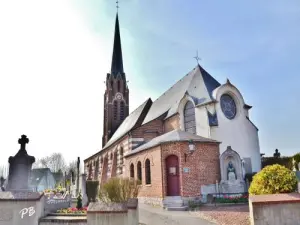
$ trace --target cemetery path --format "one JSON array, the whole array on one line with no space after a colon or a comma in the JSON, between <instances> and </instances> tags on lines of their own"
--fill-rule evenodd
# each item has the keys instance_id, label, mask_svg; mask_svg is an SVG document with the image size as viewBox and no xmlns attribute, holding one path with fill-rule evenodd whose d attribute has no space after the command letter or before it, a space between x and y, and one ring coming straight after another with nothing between
<instances>
[{"instance_id":1,"label":"cemetery path","mask_svg":"<svg viewBox=\"0 0 300 225\"><path fill-rule=\"evenodd\" d=\"M214 223L208 221L198 217L194 215L187 211L167 211L161 208L162 207L157 207L149 205L139 203L139 217L140 223L144 225L177 225L213 225Z\"/></svg>"}]
</instances>

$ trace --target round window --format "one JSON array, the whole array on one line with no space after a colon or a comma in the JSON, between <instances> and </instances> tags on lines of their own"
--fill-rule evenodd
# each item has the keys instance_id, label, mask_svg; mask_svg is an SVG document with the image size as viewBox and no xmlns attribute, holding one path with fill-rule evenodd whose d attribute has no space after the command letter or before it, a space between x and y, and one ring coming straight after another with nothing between
<instances>
[{"instance_id":1,"label":"round window","mask_svg":"<svg viewBox=\"0 0 300 225\"><path fill-rule=\"evenodd\" d=\"M220 101L221 105L221 108L225 116L229 119L233 119L235 117L236 113L236 105L234 100L231 96L227 94L223 94L221 97Z\"/></svg>"}]
</instances>

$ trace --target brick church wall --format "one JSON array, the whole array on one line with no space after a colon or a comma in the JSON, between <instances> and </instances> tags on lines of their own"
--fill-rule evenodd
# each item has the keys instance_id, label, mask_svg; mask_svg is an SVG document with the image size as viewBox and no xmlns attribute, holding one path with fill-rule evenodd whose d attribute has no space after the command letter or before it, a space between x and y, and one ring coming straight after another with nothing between
<instances>
[{"instance_id":1,"label":"brick church wall","mask_svg":"<svg viewBox=\"0 0 300 225\"><path fill-rule=\"evenodd\" d=\"M158 146L153 148L131 156L126 157L125 163L126 171L126 176L130 178L130 171L129 169L132 162L134 165L134 178L137 179L137 165L140 160L142 164L142 184L140 190L139 196L146 197L156 197L161 198L163 194L162 189L162 185L161 162L161 148L162 147ZM145 177L146 177L145 170L145 163L146 159L150 159L151 177L151 184L146 184Z\"/></svg>"},{"instance_id":2,"label":"brick church wall","mask_svg":"<svg viewBox=\"0 0 300 225\"><path fill-rule=\"evenodd\" d=\"M164 133L166 133L176 129L179 129L180 127L180 125L179 114L175 114L175 115L171 117L164 121Z\"/></svg>"},{"instance_id":3,"label":"brick church wall","mask_svg":"<svg viewBox=\"0 0 300 225\"><path fill-rule=\"evenodd\" d=\"M131 132L132 137L135 138L143 138L147 140L145 141L148 141L162 134L163 132L163 121L159 119L156 119L142 126L135 129Z\"/></svg>"},{"instance_id":4,"label":"brick church wall","mask_svg":"<svg viewBox=\"0 0 300 225\"><path fill-rule=\"evenodd\" d=\"M163 190L165 197L167 194L167 187L166 166L165 159L170 155L174 155L178 156L179 160L180 182L180 188L181 196L186 196L195 197L200 195L200 189L201 185L213 184L220 179L220 172L219 149L219 144L215 143L211 144L201 143L195 143L195 152L191 155L187 155L186 162L184 153L188 153L188 142L178 142L176 143L164 144L162 147L162 159L163 181ZM190 168L188 173L183 172L183 168Z\"/></svg>"}]
</instances>

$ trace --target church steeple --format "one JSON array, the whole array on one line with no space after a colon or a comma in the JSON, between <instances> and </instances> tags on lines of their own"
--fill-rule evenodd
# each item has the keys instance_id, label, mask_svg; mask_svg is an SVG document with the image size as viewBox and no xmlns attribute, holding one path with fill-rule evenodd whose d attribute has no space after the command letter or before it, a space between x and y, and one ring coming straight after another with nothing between
<instances>
[{"instance_id":1,"label":"church steeple","mask_svg":"<svg viewBox=\"0 0 300 225\"><path fill-rule=\"evenodd\" d=\"M111 69L111 73L108 73L106 77L106 88L104 96L104 121L102 143L103 147L107 143L128 115L129 113L129 90L127 84L126 78L123 67L123 62L121 45L120 30L119 25L118 12L116 16L115 27L114 42L112 60Z\"/></svg>"},{"instance_id":2,"label":"church steeple","mask_svg":"<svg viewBox=\"0 0 300 225\"><path fill-rule=\"evenodd\" d=\"M124 73L123 66L122 51L121 46L121 42L119 25L118 12L116 16L115 27L114 42L112 59L111 72L112 75L116 75L119 73L123 74Z\"/></svg>"}]
</instances>

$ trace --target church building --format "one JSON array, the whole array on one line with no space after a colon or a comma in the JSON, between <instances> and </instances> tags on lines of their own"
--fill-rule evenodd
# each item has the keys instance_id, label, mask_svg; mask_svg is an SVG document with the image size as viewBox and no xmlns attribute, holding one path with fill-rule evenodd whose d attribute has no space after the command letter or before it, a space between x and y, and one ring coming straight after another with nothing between
<instances>
[{"instance_id":1,"label":"church building","mask_svg":"<svg viewBox=\"0 0 300 225\"><path fill-rule=\"evenodd\" d=\"M102 149L98 152L84 160L85 169L88 179L99 180L100 184L115 176L128 177L138 179L142 181L139 197L140 201L162 205L164 200L172 198L182 200L192 197L197 197L212 193L241 193L247 191L244 179L246 173L258 172L261 168L261 164L258 129L251 121L249 111L252 107L246 103L240 91L228 80L222 84L217 81L199 64L190 71L158 98L153 101L150 97L129 114L129 91L123 66L119 21L117 13L116 17L114 41L111 70L106 77L106 89L104 95L104 111Z\"/></svg>"}]
</instances>

